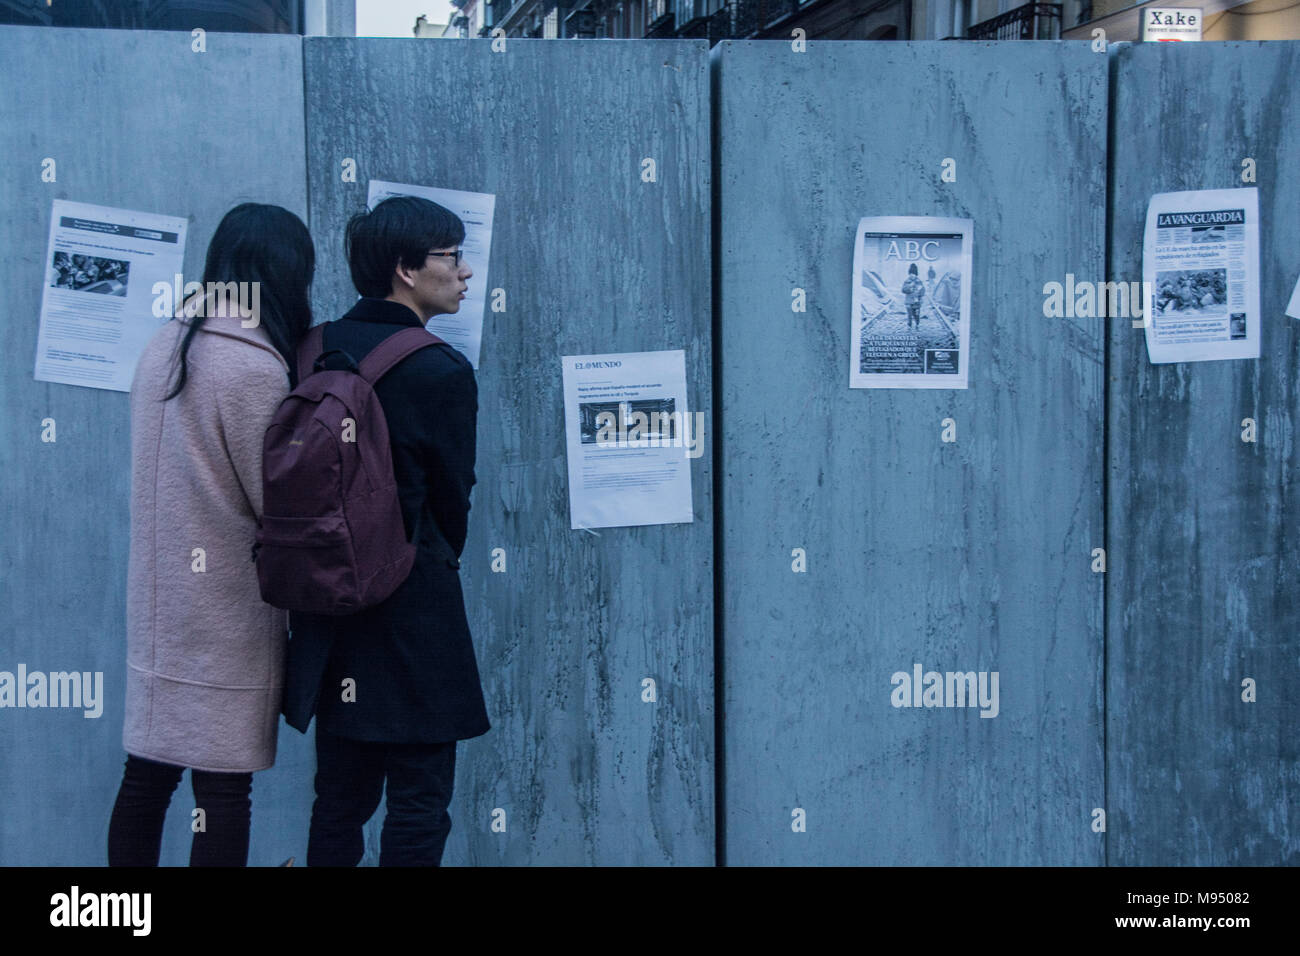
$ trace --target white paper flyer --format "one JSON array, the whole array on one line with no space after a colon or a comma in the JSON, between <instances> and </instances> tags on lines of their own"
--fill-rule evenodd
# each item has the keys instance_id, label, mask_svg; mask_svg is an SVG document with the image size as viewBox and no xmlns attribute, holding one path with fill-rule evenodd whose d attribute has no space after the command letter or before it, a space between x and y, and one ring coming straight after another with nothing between
<instances>
[{"instance_id":1,"label":"white paper flyer","mask_svg":"<svg viewBox=\"0 0 1300 956\"><path fill-rule=\"evenodd\" d=\"M1300 319L1300 278L1298 278L1285 311L1285 314L1293 318Z\"/></svg>"},{"instance_id":2,"label":"white paper flyer","mask_svg":"<svg viewBox=\"0 0 1300 956\"><path fill-rule=\"evenodd\" d=\"M572 529L693 522L690 461L703 453L700 416L688 412L684 350L562 357L571 522Z\"/></svg>"},{"instance_id":3,"label":"white paper flyer","mask_svg":"<svg viewBox=\"0 0 1300 956\"><path fill-rule=\"evenodd\" d=\"M1143 262L1145 333L1149 359L1153 364L1260 357L1258 192L1256 187L1153 194L1148 207L1144 237Z\"/></svg>"},{"instance_id":4,"label":"white paper flyer","mask_svg":"<svg viewBox=\"0 0 1300 956\"><path fill-rule=\"evenodd\" d=\"M861 218L856 233L853 270L850 369L850 388L968 388L973 220L939 217L892 216Z\"/></svg>"},{"instance_id":5,"label":"white paper flyer","mask_svg":"<svg viewBox=\"0 0 1300 956\"><path fill-rule=\"evenodd\" d=\"M35 380L129 392L139 356L155 331L172 316L170 311L158 318L154 313L156 282L172 288L183 269L187 219L62 200L53 200L34 373Z\"/></svg>"}]
</instances>

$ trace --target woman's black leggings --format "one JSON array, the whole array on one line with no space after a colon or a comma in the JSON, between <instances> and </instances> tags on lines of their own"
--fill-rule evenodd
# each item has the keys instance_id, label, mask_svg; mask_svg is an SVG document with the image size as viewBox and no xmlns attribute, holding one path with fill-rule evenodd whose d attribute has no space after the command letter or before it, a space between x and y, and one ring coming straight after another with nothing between
<instances>
[{"instance_id":1,"label":"woman's black leggings","mask_svg":"<svg viewBox=\"0 0 1300 956\"><path fill-rule=\"evenodd\" d=\"M164 819L173 793L185 768L128 755L121 786L112 812L108 836L108 866L158 866ZM190 770L196 806L203 814L191 814L191 828L194 832L190 857L190 866L247 866L251 813L252 773L224 773Z\"/></svg>"}]
</instances>

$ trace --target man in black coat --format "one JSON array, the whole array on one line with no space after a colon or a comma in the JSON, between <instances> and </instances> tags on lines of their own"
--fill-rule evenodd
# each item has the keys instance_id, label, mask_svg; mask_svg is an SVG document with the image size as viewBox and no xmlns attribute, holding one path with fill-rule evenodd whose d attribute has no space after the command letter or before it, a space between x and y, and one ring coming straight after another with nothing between
<instances>
[{"instance_id":1,"label":"man in black coat","mask_svg":"<svg viewBox=\"0 0 1300 956\"><path fill-rule=\"evenodd\" d=\"M407 537L417 548L412 573L386 601L352 615L335 617L291 613L289 653L283 709L288 724L303 732L316 715L317 774L306 864L355 866L364 854L363 824L374 814L387 783L387 812L381 835L380 865L439 865L451 822L447 810L453 788L456 742L490 730L459 578L459 557L465 544L476 449L477 385L472 365L451 345L436 344L409 355L373 386L389 428L393 465ZM357 362L384 339L406 327L422 327L432 315L457 312L471 271L459 256L465 228L459 218L441 206L417 197L393 197L349 221L345 243L353 282L362 297L342 319L325 325L322 350L343 349Z\"/></svg>"}]
</instances>

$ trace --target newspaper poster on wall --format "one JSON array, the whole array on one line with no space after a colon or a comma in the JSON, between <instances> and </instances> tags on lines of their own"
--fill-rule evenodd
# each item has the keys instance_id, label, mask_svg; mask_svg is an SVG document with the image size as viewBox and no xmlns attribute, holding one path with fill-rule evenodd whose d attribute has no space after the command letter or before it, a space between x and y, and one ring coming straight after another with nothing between
<instances>
[{"instance_id":1,"label":"newspaper poster on wall","mask_svg":"<svg viewBox=\"0 0 1300 956\"><path fill-rule=\"evenodd\" d=\"M1285 311L1285 314L1293 318L1300 319L1300 278L1298 278Z\"/></svg>"},{"instance_id":2,"label":"newspaper poster on wall","mask_svg":"<svg viewBox=\"0 0 1300 956\"><path fill-rule=\"evenodd\" d=\"M703 453L701 416L688 411L684 350L562 356L571 529L693 522L690 461Z\"/></svg>"},{"instance_id":3,"label":"newspaper poster on wall","mask_svg":"<svg viewBox=\"0 0 1300 956\"><path fill-rule=\"evenodd\" d=\"M891 216L862 218L857 227L853 263L850 377L850 388L968 388L973 220L941 217Z\"/></svg>"},{"instance_id":4,"label":"newspaper poster on wall","mask_svg":"<svg viewBox=\"0 0 1300 956\"><path fill-rule=\"evenodd\" d=\"M35 380L129 392L139 356L155 331L173 315L171 292L183 270L187 219L64 200L54 200L46 254L34 374ZM156 309L157 285L167 291L167 308Z\"/></svg>"},{"instance_id":5,"label":"newspaper poster on wall","mask_svg":"<svg viewBox=\"0 0 1300 956\"><path fill-rule=\"evenodd\" d=\"M432 316L425 327L464 354L476 370L479 366L483 324L485 319L487 296L487 282L495 201L494 194L470 192L427 186L370 180L368 187L368 209L393 196L410 195L428 199L446 208L459 217L464 225L466 234L462 246L463 262L468 263L473 274L466 282L468 287L457 313Z\"/></svg>"},{"instance_id":6,"label":"newspaper poster on wall","mask_svg":"<svg viewBox=\"0 0 1300 956\"><path fill-rule=\"evenodd\" d=\"M1143 253L1145 336L1150 361L1155 364L1260 357L1258 193L1256 187L1154 194L1147 209Z\"/></svg>"}]
</instances>

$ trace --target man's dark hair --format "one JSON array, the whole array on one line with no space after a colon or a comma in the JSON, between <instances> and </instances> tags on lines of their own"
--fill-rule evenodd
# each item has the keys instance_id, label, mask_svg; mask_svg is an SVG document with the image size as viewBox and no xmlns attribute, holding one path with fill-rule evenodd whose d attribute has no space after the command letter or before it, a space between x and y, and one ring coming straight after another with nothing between
<instances>
[{"instance_id":1,"label":"man's dark hair","mask_svg":"<svg viewBox=\"0 0 1300 956\"><path fill-rule=\"evenodd\" d=\"M345 230L345 251L354 285L360 296L385 299L392 292L392 274L398 264L417 270L423 265L430 250L459 245L463 242L465 231L462 221L448 209L427 199L411 196L393 196L379 203L370 211L357 214L350 219Z\"/></svg>"}]
</instances>

